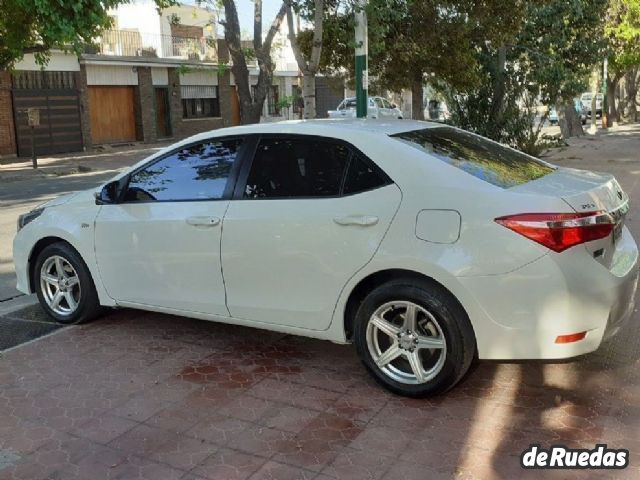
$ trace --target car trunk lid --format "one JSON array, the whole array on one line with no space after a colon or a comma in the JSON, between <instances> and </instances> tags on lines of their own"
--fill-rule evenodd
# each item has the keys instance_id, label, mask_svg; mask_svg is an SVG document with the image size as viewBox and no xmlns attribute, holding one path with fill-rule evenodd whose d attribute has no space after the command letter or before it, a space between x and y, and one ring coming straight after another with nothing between
<instances>
[{"instance_id":1,"label":"car trunk lid","mask_svg":"<svg viewBox=\"0 0 640 480\"><path fill-rule=\"evenodd\" d=\"M621 234L629 204L628 197L614 177L609 174L560 167L550 174L525 184L513 188L513 192L559 197L577 212L603 212L608 214L612 217L615 224L612 234L605 238L585 243L584 246L596 261L610 268L615 250L615 245Z\"/></svg>"}]
</instances>

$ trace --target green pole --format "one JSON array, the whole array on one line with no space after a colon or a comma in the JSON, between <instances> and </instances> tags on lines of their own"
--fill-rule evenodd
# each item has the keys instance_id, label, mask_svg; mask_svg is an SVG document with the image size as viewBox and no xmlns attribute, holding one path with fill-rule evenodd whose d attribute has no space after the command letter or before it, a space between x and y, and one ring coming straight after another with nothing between
<instances>
[{"instance_id":1,"label":"green pole","mask_svg":"<svg viewBox=\"0 0 640 480\"><path fill-rule=\"evenodd\" d=\"M359 10L356 11L355 16L356 23L355 28L355 36L356 46L355 53L356 107L356 114L358 118L366 118L367 114L368 96L368 43L367 20L366 14L364 7L366 2L364 0L359 3Z\"/></svg>"},{"instance_id":2,"label":"green pole","mask_svg":"<svg viewBox=\"0 0 640 480\"><path fill-rule=\"evenodd\" d=\"M609 128L609 114L607 93L608 89L608 58L605 58L603 68L603 77L602 88L603 98L601 106L602 110L601 120L602 128ZM596 113L592 111L592 116Z\"/></svg>"}]
</instances>

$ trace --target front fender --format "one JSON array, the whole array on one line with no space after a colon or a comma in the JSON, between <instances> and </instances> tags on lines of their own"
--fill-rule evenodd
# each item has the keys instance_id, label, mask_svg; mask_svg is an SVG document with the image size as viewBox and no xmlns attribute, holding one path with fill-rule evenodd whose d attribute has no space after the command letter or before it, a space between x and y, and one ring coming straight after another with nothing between
<instances>
[{"instance_id":1,"label":"front fender","mask_svg":"<svg viewBox=\"0 0 640 480\"><path fill-rule=\"evenodd\" d=\"M31 265L35 260L36 251L39 247L39 243L46 239L59 239L68 243L78 252L90 271L101 304L107 306L114 306L115 302L108 295L102 283L97 264L94 250L95 220L99 211L100 206L83 203L65 203L63 209L55 206L46 208L42 215L28 224L18 232L14 240L14 259L18 281L18 290L27 293L33 293L30 284L29 274Z\"/></svg>"}]
</instances>

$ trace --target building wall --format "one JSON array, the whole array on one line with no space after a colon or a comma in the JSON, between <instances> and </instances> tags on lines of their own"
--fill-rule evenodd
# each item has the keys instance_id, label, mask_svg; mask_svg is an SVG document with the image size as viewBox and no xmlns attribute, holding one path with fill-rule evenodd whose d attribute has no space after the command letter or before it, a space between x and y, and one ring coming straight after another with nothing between
<instances>
[{"instance_id":1,"label":"building wall","mask_svg":"<svg viewBox=\"0 0 640 480\"><path fill-rule=\"evenodd\" d=\"M87 85L112 85L116 86L121 85L138 85L138 75L137 70L141 67L128 66L106 65L99 65L92 64L86 65L87 79Z\"/></svg>"},{"instance_id":2,"label":"building wall","mask_svg":"<svg viewBox=\"0 0 640 480\"><path fill-rule=\"evenodd\" d=\"M214 13L203 8L187 5L174 5L163 10L160 21L161 25L161 30L164 35L172 35L172 26L169 19L173 14L178 17L180 25L198 27L202 30L199 36L211 37L215 35L215 23L216 21ZM195 35L185 35L183 36L191 37Z\"/></svg>"},{"instance_id":3,"label":"building wall","mask_svg":"<svg viewBox=\"0 0 640 480\"><path fill-rule=\"evenodd\" d=\"M76 56L74 55L52 50L50 59L45 68L47 71L80 71L80 65ZM23 59L15 64L14 69L32 71L40 70L43 68L35 62L35 58L33 54L26 54Z\"/></svg>"},{"instance_id":4,"label":"building wall","mask_svg":"<svg viewBox=\"0 0 640 480\"><path fill-rule=\"evenodd\" d=\"M170 27L171 35L175 37L190 38L199 38L203 36L203 28L200 26L195 26L180 24L172 24Z\"/></svg>"},{"instance_id":5,"label":"building wall","mask_svg":"<svg viewBox=\"0 0 640 480\"><path fill-rule=\"evenodd\" d=\"M12 101L11 92L11 77L9 73L4 71L0 71L0 155L12 155L16 153L15 133Z\"/></svg>"}]
</instances>

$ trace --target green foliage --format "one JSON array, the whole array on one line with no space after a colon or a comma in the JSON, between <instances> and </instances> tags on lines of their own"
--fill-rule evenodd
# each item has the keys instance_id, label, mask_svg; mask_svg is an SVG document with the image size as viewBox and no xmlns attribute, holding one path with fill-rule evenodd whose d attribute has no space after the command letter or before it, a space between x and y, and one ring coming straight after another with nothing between
<instances>
[{"instance_id":1,"label":"green foliage","mask_svg":"<svg viewBox=\"0 0 640 480\"><path fill-rule=\"evenodd\" d=\"M27 53L34 53L37 62L43 66L48 61L50 49L56 48L81 54L86 44L90 44L95 37L103 30L111 27L112 21L108 14L108 10L124 2L123 0L0 0L0 70L9 69ZM165 8L175 3L174 0L155 0L158 8Z\"/></svg>"},{"instance_id":2,"label":"green foliage","mask_svg":"<svg viewBox=\"0 0 640 480\"><path fill-rule=\"evenodd\" d=\"M175 26L179 25L181 20L180 19L179 15L175 13L172 13L166 17L170 25Z\"/></svg>"},{"instance_id":3,"label":"green foliage","mask_svg":"<svg viewBox=\"0 0 640 480\"><path fill-rule=\"evenodd\" d=\"M254 49L250 47L245 47L247 48L242 48L242 51L247 62L250 62L256 60L256 54Z\"/></svg>"},{"instance_id":4,"label":"green foliage","mask_svg":"<svg viewBox=\"0 0 640 480\"><path fill-rule=\"evenodd\" d=\"M610 4L606 20L605 31L608 47L609 64L611 69L617 73L623 73L640 64L640 0L610 0Z\"/></svg>"},{"instance_id":5,"label":"green foliage","mask_svg":"<svg viewBox=\"0 0 640 480\"><path fill-rule=\"evenodd\" d=\"M602 21L607 4L606 0L549 0L542 2L528 2L520 25L511 38L500 44L487 44L475 53L478 83L473 88L458 88L449 82L438 79L437 86L445 95L451 111L451 123L507 144L536 156L548 145L541 137L541 128L547 115L538 116L537 103L549 106L555 105L572 104L574 98L586 89L591 70L603 54L604 48ZM504 56L504 67L500 61L501 49Z\"/></svg>"},{"instance_id":6,"label":"green foliage","mask_svg":"<svg viewBox=\"0 0 640 480\"><path fill-rule=\"evenodd\" d=\"M546 105L553 105L563 102L568 102L587 88L590 74L594 65L600 61L604 53L603 22L607 6L607 0L549 0L545 2L529 2L522 26L509 49L508 61L519 66L521 72L521 81L525 82L529 91L540 95L542 103Z\"/></svg>"},{"instance_id":7,"label":"green foliage","mask_svg":"<svg viewBox=\"0 0 640 480\"><path fill-rule=\"evenodd\" d=\"M370 0L367 5L369 44L369 75L374 82L373 88L396 90L411 87L415 82L432 75L461 87L475 84L475 50L487 41L499 42L515 28L526 3L522 0L490 0L479 2L468 0ZM352 81L355 47L353 6L348 1L342 8L338 7L325 17L323 47L320 69L325 74L345 76ZM297 38L307 57L311 51L312 31L302 31Z\"/></svg>"},{"instance_id":8,"label":"green foliage","mask_svg":"<svg viewBox=\"0 0 640 480\"><path fill-rule=\"evenodd\" d=\"M287 109L291 108L293 104L294 98L293 96L282 96L278 101L276 104L277 109L280 110Z\"/></svg>"}]
</instances>

